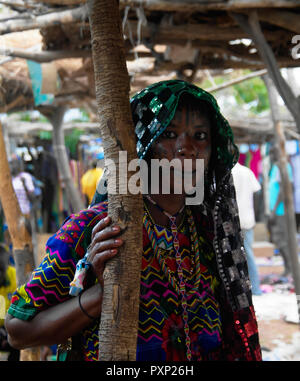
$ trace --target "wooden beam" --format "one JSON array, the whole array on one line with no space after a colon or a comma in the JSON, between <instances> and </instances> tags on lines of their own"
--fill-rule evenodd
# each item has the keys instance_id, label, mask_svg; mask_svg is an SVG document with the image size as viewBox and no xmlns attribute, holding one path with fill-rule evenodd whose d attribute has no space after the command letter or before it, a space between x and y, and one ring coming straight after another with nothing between
<instances>
[{"instance_id":1,"label":"wooden beam","mask_svg":"<svg viewBox=\"0 0 300 381\"><path fill-rule=\"evenodd\" d=\"M34 52L21 49L7 48L0 48L0 55L7 56L29 60L41 63L45 63L50 62L56 60L68 58L80 58L91 57L91 51L85 50L64 50L46 51Z\"/></svg>"},{"instance_id":2,"label":"wooden beam","mask_svg":"<svg viewBox=\"0 0 300 381\"><path fill-rule=\"evenodd\" d=\"M298 34L300 30L300 13L290 11L274 9L260 9L256 11L260 21L263 21L268 23L288 30L294 32ZM243 13L247 13L249 10L240 10L239 12Z\"/></svg>"},{"instance_id":3,"label":"wooden beam","mask_svg":"<svg viewBox=\"0 0 300 381\"><path fill-rule=\"evenodd\" d=\"M37 1L25 1L27 2L20 0L0 0L0 4L2 4L8 7L19 8L27 8L31 9L31 8L35 9L41 7L41 3ZM43 1L43 4L58 5L64 6L69 5L78 5L86 3L84 2L86 1L78 0L53 0L55 1L50 0L47 0Z\"/></svg>"},{"instance_id":4,"label":"wooden beam","mask_svg":"<svg viewBox=\"0 0 300 381\"><path fill-rule=\"evenodd\" d=\"M237 39L248 38L247 33L236 26L228 27L221 27L211 24L192 24L170 25L161 25L148 22L147 25L141 27L141 37L150 39L155 43L165 43L165 41L176 43L177 40L203 41L228 41ZM34 16L30 19L27 18L15 20L15 19L0 23L0 35L34 29L46 28L52 26L74 23L75 22L81 23L88 17L85 5L79 7L67 10L54 12L39 16ZM265 31L265 35L268 41L277 41L284 39L284 32L280 31ZM132 37L137 40L138 21L130 21ZM126 35L127 27L124 30ZM292 38L289 35L289 40Z\"/></svg>"},{"instance_id":5,"label":"wooden beam","mask_svg":"<svg viewBox=\"0 0 300 381\"><path fill-rule=\"evenodd\" d=\"M40 8L40 4L28 1L28 3L26 0L26 4L24 1L14 0L0 0L0 4L2 4L8 7L18 8L27 9L35 9Z\"/></svg>"},{"instance_id":6,"label":"wooden beam","mask_svg":"<svg viewBox=\"0 0 300 381\"><path fill-rule=\"evenodd\" d=\"M299 7L299 2L295 0L231 0L227 1L219 0L207 0L203 1L195 0L126 0L119 0L120 9L124 9L127 5L134 7L142 6L146 9L157 11L161 10L166 11L177 11L186 12L195 11L214 10L212 9L221 10L228 10L248 8L263 8L267 7L274 8L288 8ZM43 0L43 4L60 5L75 5L84 4L86 0Z\"/></svg>"},{"instance_id":7,"label":"wooden beam","mask_svg":"<svg viewBox=\"0 0 300 381\"><path fill-rule=\"evenodd\" d=\"M300 7L299 1L293 0L232 0L224 1L220 0L215 1L187 0L120 0L120 7L131 6L133 7L142 6L147 10L157 11L178 12L193 12L209 10L222 10L231 11L239 9L252 8L287 8Z\"/></svg>"},{"instance_id":8,"label":"wooden beam","mask_svg":"<svg viewBox=\"0 0 300 381\"><path fill-rule=\"evenodd\" d=\"M186 45L187 40L192 41L196 40L199 41L227 41L245 38L249 38L248 34L238 26L230 27L232 28L218 27L217 25L209 24L192 24L170 25L161 25L148 22L147 25L141 27L141 38L151 39L151 43L164 44L166 42L176 44L178 40L185 41ZM284 34L280 31L265 31L265 34L268 41L275 41L282 40ZM133 38L137 38L138 22L132 20L130 24ZM124 33L126 34L128 28L124 28Z\"/></svg>"},{"instance_id":9,"label":"wooden beam","mask_svg":"<svg viewBox=\"0 0 300 381\"><path fill-rule=\"evenodd\" d=\"M33 52L21 49L7 48L0 48L0 56L7 56L15 58L19 58L23 59L30 60L41 63L46 63L51 62L57 60L71 58L87 58L92 56L91 51L86 49L78 50L63 50L45 51ZM152 54L149 52L139 52L138 55L139 58L151 58ZM129 61L135 60L137 58L133 52L128 52L126 55L126 60Z\"/></svg>"},{"instance_id":10,"label":"wooden beam","mask_svg":"<svg viewBox=\"0 0 300 381\"><path fill-rule=\"evenodd\" d=\"M32 108L34 104L34 100L32 96L32 98L29 98L23 95L19 95L10 103L8 104L0 105L0 112L3 113L7 113L16 110L21 110L29 108Z\"/></svg>"},{"instance_id":11,"label":"wooden beam","mask_svg":"<svg viewBox=\"0 0 300 381\"><path fill-rule=\"evenodd\" d=\"M260 60L255 62L244 60L236 60L231 57L217 56L219 57L207 56L203 55L200 68L203 69L228 69L230 68L235 69L239 68L242 69L246 69L259 70L265 68L264 62ZM164 61L156 64L154 68L146 69L143 73L148 73L152 72L156 75L160 72L176 71L182 69L193 69L193 64L188 62L174 63L170 61ZM279 58L278 63L279 67L298 67L300 64L298 61L292 59Z\"/></svg>"},{"instance_id":12,"label":"wooden beam","mask_svg":"<svg viewBox=\"0 0 300 381\"><path fill-rule=\"evenodd\" d=\"M49 13L48 14L34 17L34 15L29 21L28 19L22 20L13 20L4 22L0 24L0 35L15 32L36 29L42 28L55 25L62 24L73 23L77 21L81 21L87 17L87 13L86 6L84 5L77 8Z\"/></svg>"},{"instance_id":13,"label":"wooden beam","mask_svg":"<svg viewBox=\"0 0 300 381\"><path fill-rule=\"evenodd\" d=\"M282 10L259 10L258 12L258 16L259 20L268 22L269 23L286 29L296 33L299 34L300 32L300 14L286 11Z\"/></svg>"}]
</instances>

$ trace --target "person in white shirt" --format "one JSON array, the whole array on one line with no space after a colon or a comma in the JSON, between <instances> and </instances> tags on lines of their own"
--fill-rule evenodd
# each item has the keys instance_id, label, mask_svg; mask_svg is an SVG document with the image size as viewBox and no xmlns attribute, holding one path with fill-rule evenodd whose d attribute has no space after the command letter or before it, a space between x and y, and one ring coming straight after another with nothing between
<instances>
[{"instance_id":1,"label":"person in white shirt","mask_svg":"<svg viewBox=\"0 0 300 381\"><path fill-rule=\"evenodd\" d=\"M34 191L35 189L32 176L28 173L22 170L22 164L21 160L13 159L10 164L11 168L12 180L12 184L17 197L22 214L29 216L31 209L31 202L34 196Z\"/></svg>"},{"instance_id":2,"label":"person in white shirt","mask_svg":"<svg viewBox=\"0 0 300 381\"><path fill-rule=\"evenodd\" d=\"M239 212L240 223L244 236L244 245L247 258L249 275L252 286L252 291L253 295L261 295L260 283L259 276L252 247L254 236L255 217L254 208L254 203L253 199L254 193L260 190L261 186L251 169L238 163L232 168L233 179L236 191L236 195Z\"/></svg>"}]
</instances>

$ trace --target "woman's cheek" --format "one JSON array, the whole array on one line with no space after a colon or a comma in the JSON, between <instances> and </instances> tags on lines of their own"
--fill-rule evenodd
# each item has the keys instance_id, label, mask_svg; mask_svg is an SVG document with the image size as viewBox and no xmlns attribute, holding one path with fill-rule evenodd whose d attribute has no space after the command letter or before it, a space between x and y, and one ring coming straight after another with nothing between
<instances>
[{"instance_id":1,"label":"woman's cheek","mask_svg":"<svg viewBox=\"0 0 300 381\"><path fill-rule=\"evenodd\" d=\"M204 147L198 147L198 152L197 159L204 159L204 164L205 168L207 167L210 159L211 153L211 148L210 144Z\"/></svg>"},{"instance_id":2,"label":"woman's cheek","mask_svg":"<svg viewBox=\"0 0 300 381\"><path fill-rule=\"evenodd\" d=\"M161 143L157 143L153 148L153 158L158 159L167 158L168 152L167 148L162 144Z\"/></svg>"}]
</instances>

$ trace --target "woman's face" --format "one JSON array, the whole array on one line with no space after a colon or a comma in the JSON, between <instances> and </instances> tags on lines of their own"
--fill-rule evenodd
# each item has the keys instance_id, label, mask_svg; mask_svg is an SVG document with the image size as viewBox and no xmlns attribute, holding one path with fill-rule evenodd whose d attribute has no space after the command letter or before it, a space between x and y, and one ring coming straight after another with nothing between
<instances>
[{"instance_id":1,"label":"woman's face","mask_svg":"<svg viewBox=\"0 0 300 381\"><path fill-rule=\"evenodd\" d=\"M159 138L152 146L152 159L166 159L170 161L174 159L180 159L183 171L191 171L190 168L185 167L184 159L191 159L193 176L193 184L195 187L196 179L196 159L204 159L204 168L207 168L211 154L211 124L209 118L196 110L190 109L187 107L183 107L177 111L173 119L165 131L161 134Z\"/></svg>"}]
</instances>

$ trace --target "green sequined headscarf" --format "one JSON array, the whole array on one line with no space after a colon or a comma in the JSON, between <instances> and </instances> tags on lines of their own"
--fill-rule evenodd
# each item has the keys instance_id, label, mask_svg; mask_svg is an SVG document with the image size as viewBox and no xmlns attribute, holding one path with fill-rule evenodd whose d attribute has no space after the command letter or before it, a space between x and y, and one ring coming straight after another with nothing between
<instances>
[{"instance_id":1,"label":"green sequined headscarf","mask_svg":"<svg viewBox=\"0 0 300 381\"><path fill-rule=\"evenodd\" d=\"M217 102L213 96L204 90L190 83L180 80L168 80L153 84L142 90L133 96L130 101L137 142L137 155L140 159L144 159L151 146L168 126L174 117L181 96L186 93L196 98L209 104L211 118L214 125L213 136L215 151L214 155L213 174L214 178L217 183L226 173L228 173L238 160L239 154L238 149L234 143L233 134L228 122L221 113ZM96 197L93 204L104 198Z\"/></svg>"},{"instance_id":2,"label":"green sequined headscarf","mask_svg":"<svg viewBox=\"0 0 300 381\"><path fill-rule=\"evenodd\" d=\"M228 122L222 115L216 100L213 96L204 90L194 85L182 80L170 80L156 83L144 89L133 96L131 102L132 115L135 127L135 131L137 138L137 154L140 159L144 158L147 152L153 143L169 125L175 114L180 99L183 94L187 93L202 101L207 102L213 111L212 116L215 127L214 130L214 139L216 147L217 164L219 163L223 169L230 169L234 166L238 159L238 149L234 143L233 134Z\"/></svg>"}]
</instances>

